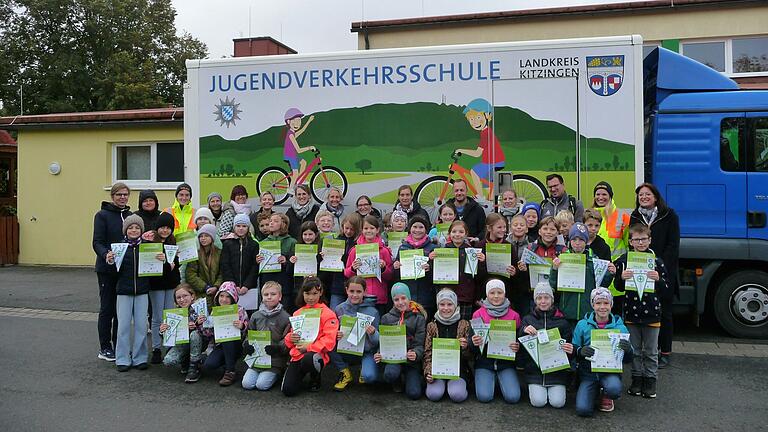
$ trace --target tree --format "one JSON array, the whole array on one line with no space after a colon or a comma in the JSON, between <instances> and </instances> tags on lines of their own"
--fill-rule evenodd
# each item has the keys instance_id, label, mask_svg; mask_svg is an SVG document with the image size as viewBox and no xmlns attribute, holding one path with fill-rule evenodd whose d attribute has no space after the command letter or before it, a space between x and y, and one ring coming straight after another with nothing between
<instances>
[{"instance_id":1,"label":"tree","mask_svg":"<svg viewBox=\"0 0 768 432\"><path fill-rule=\"evenodd\" d=\"M21 102L19 92L23 85L24 114L156 107L183 104L183 82L186 76L185 59L207 57L207 48L203 43L187 34L177 35L174 21L176 13L169 0L5 0L0 7L0 64L0 103L4 114L19 114Z\"/></svg>"},{"instance_id":2,"label":"tree","mask_svg":"<svg viewBox=\"0 0 768 432\"><path fill-rule=\"evenodd\" d=\"M358 160L355 164L356 167L361 170L361 174L363 174L364 175L366 170L370 170L372 166L372 164L371 160L367 159Z\"/></svg>"},{"instance_id":3,"label":"tree","mask_svg":"<svg viewBox=\"0 0 768 432\"><path fill-rule=\"evenodd\" d=\"M614 169L614 171L617 171L619 169L620 165L620 161L618 155L614 154L613 159L612 165Z\"/></svg>"}]
</instances>

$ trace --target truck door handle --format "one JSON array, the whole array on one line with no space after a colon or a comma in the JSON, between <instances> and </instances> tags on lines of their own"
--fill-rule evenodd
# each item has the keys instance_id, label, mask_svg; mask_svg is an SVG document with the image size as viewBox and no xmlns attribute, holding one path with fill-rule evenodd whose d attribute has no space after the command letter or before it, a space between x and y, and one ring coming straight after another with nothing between
<instances>
[{"instance_id":1,"label":"truck door handle","mask_svg":"<svg viewBox=\"0 0 768 432\"><path fill-rule=\"evenodd\" d=\"M747 214L748 224L748 228L766 228L766 212L748 212Z\"/></svg>"}]
</instances>

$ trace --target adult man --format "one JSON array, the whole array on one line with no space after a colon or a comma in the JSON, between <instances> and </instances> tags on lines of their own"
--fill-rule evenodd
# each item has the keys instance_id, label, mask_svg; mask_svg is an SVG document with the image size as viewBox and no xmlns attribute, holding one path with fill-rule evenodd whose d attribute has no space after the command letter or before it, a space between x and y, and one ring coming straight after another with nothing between
<instances>
[{"instance_id":1,"label":"adult man","mask_svg":"<svg viewBox=\"0 0 768 432\"><path fill-rule=\"evenodd\" d=\"M457 217L468 225L469 230L468 237L473 238L478 238L482 239L484 236L486 215L483 209L473 198L467 197L467 184L462 180L456 180L453 184L454 197L449 200L456 208L457 212Z\"/></svg>"},{"instance_id":2,"label":"adult man","mask_svg":"<svg viewBox=\"0 0 768 432\"><path fill-rule=\"evenodd\" d=\"M186 183L182 183L176 188L174 204L169 208L165 208L163 211L172 215L176 224L173 232L174 236L187 231L193 231L197 228L193 217L195 210L190 203L192 195L192 190L190 185Z\"/></svg>"},{"instance_id":3,"label":"adult man","mask_svg":"<svg viewBox=\"0 0 768 432\"><path fill-rule=\"evenodd\" d=\"M551 216L555 217L559 211L568 210L574 215L574 222L583 222L584 212L584 207L582 201L578 200L566 192L562 175L556 174L551 174L546 177L546 182L550 197L541 202L541 213L540 218Z\"/></svg>"}]
</instances>

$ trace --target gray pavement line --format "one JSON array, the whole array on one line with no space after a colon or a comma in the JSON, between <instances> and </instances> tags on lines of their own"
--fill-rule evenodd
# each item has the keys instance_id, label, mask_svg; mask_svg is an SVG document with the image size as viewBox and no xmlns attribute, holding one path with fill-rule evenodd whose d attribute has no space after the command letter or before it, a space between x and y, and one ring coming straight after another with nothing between
<instances>
[{"instance_id":1,"label":"gray pavement line","mask_svg":"<svg viewBox=\"0 0 768 432\"><path fill-rule=\"evenodd\" d=\"M26 308L0 307L0 316L46 319L82 321L86 321L93 322L97 321L98 313L74 311L48 310L44 309Z\"/></svg>"}]
</instances>

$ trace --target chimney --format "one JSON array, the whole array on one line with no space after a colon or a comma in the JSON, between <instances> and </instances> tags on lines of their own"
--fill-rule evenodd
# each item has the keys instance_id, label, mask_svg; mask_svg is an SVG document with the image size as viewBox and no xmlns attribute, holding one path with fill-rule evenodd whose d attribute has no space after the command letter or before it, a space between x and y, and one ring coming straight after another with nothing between
<instances>
[{"instance_id":1,"label":"chimney","mask_svg":"<svg viewBox=\"0 0 768 432\"><path fill-rule=\"evenodd\" d=\"M297 51L268 36L256 37L234 39L234 57L262 56L269 55L296 54Z\"/></svg>"}]
</instances>

